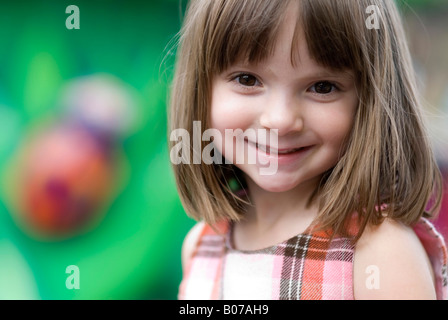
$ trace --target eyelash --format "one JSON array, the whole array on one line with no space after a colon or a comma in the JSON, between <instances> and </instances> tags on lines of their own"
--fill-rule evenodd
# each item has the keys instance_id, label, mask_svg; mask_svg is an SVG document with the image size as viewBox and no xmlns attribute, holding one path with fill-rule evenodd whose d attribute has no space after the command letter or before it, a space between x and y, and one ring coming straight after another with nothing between
<instances>
[{"instance_id":1,"label":"eyelash","mask_svg":"<svg viewBox=\"0 0 448 320\"><path fill-rule=\"evenodd\" d=\"M255 87L263 86L262 85L262 84L258 77L252 74L248 73L239 73L230 77L230 81L233 82L240 88L247 91L251 91L255 89ZM340 90L339 86L337 85L333 82L325 80L314 82L312 86L307 89L307 91L309 91L313 94L319 96L329 96ZM328 93L317 93L314 88L314 90L311 89L316 87L316 85L322 83L327 83L331 85L332 86L332 90ZM253 86L247 86L240 83L239 83L238 79L242 77L247 76L254 77L257 84Z\"/></svg>"},{"instance_id":2,"label":"eyelash","mask_svg":"<svg viewBox=\"0 0 448 320\"><path fill-rule=\"evenodd\" d=\"M249 73L239 73L235 75L232 75L230 81L235 83L238 87L244 90L249 91L254 90L255 87L258 87L262 85L261 81L259 81L258 77ZM237 80L240 78L244 76L247 76L254 77L256 81L257 84L253 86L247 86L242 84Z\"/></svg>"},{"instance_id":3,"label":"eyelash","mask_svg":"<svg viewBox=\"0 0 448 320\"><path fill-rule=\"evenodd\" d=\"M340 90L339 86L332 82L331 81L323 80L324 81L319 81L314 83L308 90L310 90L312 94L314 94L320 96L329 96ZM326 83L331 85L332 86L332 90L328 93L317 93L315 90L315 86L321 83ZM314 88L314 90L311 90L311 88Z\"/></svg>"}]
</instances>

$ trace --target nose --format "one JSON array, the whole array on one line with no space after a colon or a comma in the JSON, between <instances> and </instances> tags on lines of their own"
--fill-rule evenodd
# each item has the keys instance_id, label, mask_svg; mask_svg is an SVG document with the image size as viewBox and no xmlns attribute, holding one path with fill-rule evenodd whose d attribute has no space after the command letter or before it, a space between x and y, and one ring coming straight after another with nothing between
<instances>
[{"instance_id":1,"label":"nose","mask_svg":"<svg viewBox=\"0 0 448 320\"><path fill-rule=\"evenodd\" d=\"M261 126L268 129L278 129L278 136L283 136L289 133L302 131L304 126L303 110L301 110L299 101L293 94L281 93L275 93L277 94L272 94L262 112L259 119Z\"/></svg>"}]
</instances>

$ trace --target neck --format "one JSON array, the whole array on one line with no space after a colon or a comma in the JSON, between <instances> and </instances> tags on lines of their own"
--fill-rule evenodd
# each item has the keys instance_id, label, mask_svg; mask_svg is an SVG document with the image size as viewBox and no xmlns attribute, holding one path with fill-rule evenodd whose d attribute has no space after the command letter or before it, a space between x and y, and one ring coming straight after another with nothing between
<instances>
[{"instance_id":1,"label":"neck","mask_svg":"<svg viewBox=\"0 0 448 320\"><path fill-rule=\"evenodd\" d=\"M245 216L244 222L246 225L250 224L253 228L257 229L261 232L269 230L278 226L289 226L294 230L306 229L317 214L317 207L315 202L310 203L311 197L318 185L320 177L307 181L292 189L284 192L270 192L261 188L252 180L247 177L249 192L252 205Z\"/></svg>"}]
</instances>

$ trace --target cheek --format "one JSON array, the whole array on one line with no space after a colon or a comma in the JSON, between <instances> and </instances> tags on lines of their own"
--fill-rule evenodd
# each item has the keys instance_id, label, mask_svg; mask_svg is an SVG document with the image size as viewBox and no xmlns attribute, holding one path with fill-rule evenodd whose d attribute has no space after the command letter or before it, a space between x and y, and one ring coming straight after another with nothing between
<instances>
[{"instance_id":1,"label":"cheek","mask_svg":"<svg viewBox=\"0 0 448 320\"><path fill-rule=\"evenodd\" d=\"M349 101L353 103L349 104L330 106L324 111L315 114L313 121L314 128L317 128L318 135L324 144L325 144L335 152L340 153L341 149L350 136L353 128L356 106L356 102Z\"/></svg>"},{"instance_id":2,"label":"cheek","mask_svg":"<svg viewBox=\"0 0 448 320\"><path fill-rule=\"evenodd\" d=\"M213 128L217 129L223 133L226 128L231 128L232 124L231 117L231 113L229 109L226 104L221 100L213 100L211 105L210 116L210 126Z\"/></svg>"},{"instance_id":3,"label":"cheek","mask_svg":"<svg viewBox=\"0 0 448 320\"><path fill-rule=\"evenodd\" d=\"M244 159L236 159L235 156L237 153L236 148L244 148L244 142L233 138L233 134L238 134L236 130L240 130L243 132L252 127L256 118L256 110L251 109L251 105L245 97L235 94L224 85L220 86L216 85L212 92L212 98L209 115L210 127L218 130L221 134L221 141L215 140L214 143L215 147L227 158L227 151L231 151L229 148L233 149L233 155L230 160L235 163ZM226 129L230 130L228 135L226 135ZM243 143L243 145L237 145L237 143Z\"/></svg>"},{"instance_id":4,"label":"cheek","mask_svg":"<svg viewBox=\"0 0 448 320\"><path fill-rule=\"evenodd\" d=\"M257 100L255 99L243 96L234 92L225 84L218 82L214 87L212 91L212 99L210 109L210 126L224 132L225 129L242 129L243 131L250 127L255 123L258 116Z\"/></svg>"},{"instance_id":5,"label":"cheek","mask_svg":"<svg viewBox=\"0 0 448 320\"><path fill-rule=\"evenodd\" d=\"M349 138L353 129L354 118L355 116L354 108L349 110L345 110L338 112L333 112L326 115L326 116L319 119L322 129L321 133L323 138L334 153L337 153L337 157L344 153L345 145Z\"/></svg>"}]
</instances>

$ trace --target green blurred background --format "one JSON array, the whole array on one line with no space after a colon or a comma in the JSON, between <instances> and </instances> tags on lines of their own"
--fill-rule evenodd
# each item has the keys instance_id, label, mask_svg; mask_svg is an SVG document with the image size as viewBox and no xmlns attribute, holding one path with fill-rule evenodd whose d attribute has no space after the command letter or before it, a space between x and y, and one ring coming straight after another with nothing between
<instances>
[{"instance_id":1,"label":"green blurred background","mask_svg":"<svg viewBox=\"0 0 448 320\"><path fill-rule=\"evenodd\" d=\"M0 2L0 268L0 299L176 299L181 275L180 253L183 237L195 222L186 216L177 195L168 155L166 133L166 100L174 62L173 39L180 28L182 13L187 1L171 0L124 1L103 0L76 1L32 1ZM131 94L135 102L129 112L135 115L132 126L117 138L113 153L118 173L113 198L105 204L103 216L96 224L74 235L57 239L45 239L36 236L17 222L14 201L15 188L24 189L27 185L18 183L15 177L21 169L15 166L17 157L36 128L49 131L59 121L61 112L58 104L63 88L74 79L99 74L107 74L119 79ZM407 29L411 31L411 41L421 77L433 131L441 165L445 167L448 159L446 152L448 137L446 129L448 108L447 25L444 17L448 11L446 1L422 1L414 0L403 6ZM77 5L80 11L80 30L69 30L64 26L67 18L66 6ZM80 289L67 289L66 266L76 265L80 272ZM446 222L440 222L441 229L446 230Z\"/></svg>"}]
</instances>

